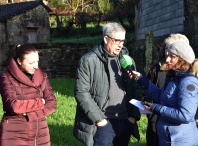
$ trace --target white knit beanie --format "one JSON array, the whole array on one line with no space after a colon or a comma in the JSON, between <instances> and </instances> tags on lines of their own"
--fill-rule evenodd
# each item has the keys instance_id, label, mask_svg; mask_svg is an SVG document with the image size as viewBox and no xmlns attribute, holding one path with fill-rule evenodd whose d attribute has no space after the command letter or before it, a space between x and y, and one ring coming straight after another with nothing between
<instances>
[{"instance_id":1,"label":"white knit beanie","mask_svg":"<svg viewBox=\"0 0 198 146\"><path fill-rule=\"evenodd\" d=\"M170 52L180 57L191 64L193 63L195 59L195 55L193 50L190 45L187 44L187 43L180 41L179 41L172 43L168 48L168 52Z\"/></svg>"}]
</instances>

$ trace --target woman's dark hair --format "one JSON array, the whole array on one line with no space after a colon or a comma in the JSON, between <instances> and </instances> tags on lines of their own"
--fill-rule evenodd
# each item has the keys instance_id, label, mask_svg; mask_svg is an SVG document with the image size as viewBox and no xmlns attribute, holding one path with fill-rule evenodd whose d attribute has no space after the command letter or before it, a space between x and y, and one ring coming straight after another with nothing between
<instances>
[{"instance_id":1,"label":"woman's dark hair","mask_svg":"<svg viewBox=\"0 0 198 146\"><path fill-rule=\"evenodd\" d=\"M33 46L29 44L19 45L21 44L17 45L14 46L15 57L16 61L18 57L19 58L21 62L22 61L24 60L24 56L33 52L38 52L38 50Z\"/></svg>"}]
</instances>

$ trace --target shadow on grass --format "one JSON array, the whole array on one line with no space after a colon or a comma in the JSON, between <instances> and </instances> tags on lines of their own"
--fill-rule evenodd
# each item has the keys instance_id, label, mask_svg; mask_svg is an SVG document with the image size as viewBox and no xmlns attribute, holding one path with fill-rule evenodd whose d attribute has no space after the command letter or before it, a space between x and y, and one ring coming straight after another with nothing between
<instances>
[{"instance_id":1,"label":"shadow on grass","mask_svg":"<svg viewBox=\"0 0 198 146\"><path fill-rule=\"evenodd\" d=\"M48 125L50 130L51 145L54 146L85 146L85 145L74 138L73 133L73 126L66 126L52 125Z\"/></svg>"}]
</instances>

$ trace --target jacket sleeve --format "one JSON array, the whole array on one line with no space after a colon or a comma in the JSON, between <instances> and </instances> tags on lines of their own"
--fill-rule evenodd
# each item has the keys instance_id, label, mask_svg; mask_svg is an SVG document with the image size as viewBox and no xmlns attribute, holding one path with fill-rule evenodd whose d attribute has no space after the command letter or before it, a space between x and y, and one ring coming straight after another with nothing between
<instances>
[{"instance_id":1,"label":"jacket sleeve","mask_svg":"<svg viewBox=\"0 0 198 146\"><path fill-rule=\"evenodd\" d=\"M155 102L160 103L160 98L161 92L163 89L164 88L160 89L156 86L148 79L142 74L141 73L140 77L137 82L149 97L153 99Z\"/></svg>"},{"instance_id":2,"label":"jacket sleeve","mask_svg":"<svg viewBox=\"0 0 198 146\"><path fill-rule=\"evenodd\" d=\"M45 108L43 102L41 98L37 98L28 100L18 100L16 95L16 91L15 88L9 79L8 75L5 74L8 72L5 72L0 75L0 92L2 97L3 107L4 105L4 110L6 110L6 112L12 113L21 114L32 111L33 110L37 110Z\"/></svg>"},{"instance_id":3,"label":"jacket sleeve","mask_svg":"<svg viewBox=\"0 0 198 146\"><path fill-rule=\"evenodd\" d=\"M92 97L91 98L90 89L91 84L90 81L91 78L90 73L90 66L88 61L87 58L83 57L82 57L79 62L76 74L75 87L75 92L74 90L75 96L75 100L76 98L77 105L86 116L92 123L95 123L101 119L104 118L104 115L101 110L96 103Z\"/></svg>"},{"instance_id":4,"label":"jacket sleeve","mask_svg":"<svg viewBox=\"0 0 198 146\"><path fill-rule=\"evenodd\" d=\"M164 106L159 104L153 104L151 107L152 112L157 114L157 115L161 116L169 121L176 123L188 123L193 119L197 109L197 105L198 99L197 100L198 94L198 87L195 83L188 79L184 79L179 85L178 88L177 96L176 94L177 102L175 106L173 107ZM175 98L171 96L170 98ZM196 79L193 80L197 81Z\"/></svg>"},{"instance_id":5,"label":"jacket sleeve","mask_svg":"<svg viewBox=\"0 0 198 146\"><path fill-rule=\"evenodd\" d=\"M44 91L43 92L43 97L45 101L44 109L41 109L26 113L28 117L29 121L32 121L46 116L52 113L56 110L56 98L54 94L51 86L49 81L47 77L45 77L46 82Z\"/></svg>"}]
</instances>

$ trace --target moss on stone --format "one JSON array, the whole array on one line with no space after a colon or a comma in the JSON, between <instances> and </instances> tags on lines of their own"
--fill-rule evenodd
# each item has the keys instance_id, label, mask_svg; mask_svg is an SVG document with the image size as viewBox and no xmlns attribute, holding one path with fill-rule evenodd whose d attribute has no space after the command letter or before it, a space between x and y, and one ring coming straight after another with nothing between
<instances>
[{"instance_id":1,"label":"moss on stone","mask_svg":"<svg viewBox=\"0 0 198 146\"><path fill-rule=\"evenodd\" d=\"M145 46L146 44L145 58L146 60L145 73L149 73L148 72L150 69L152 61L152 50L153 46L152 41L153 35L152 31L146 31L145 34L146 42Z\"/></svg>"}]
</instances>

